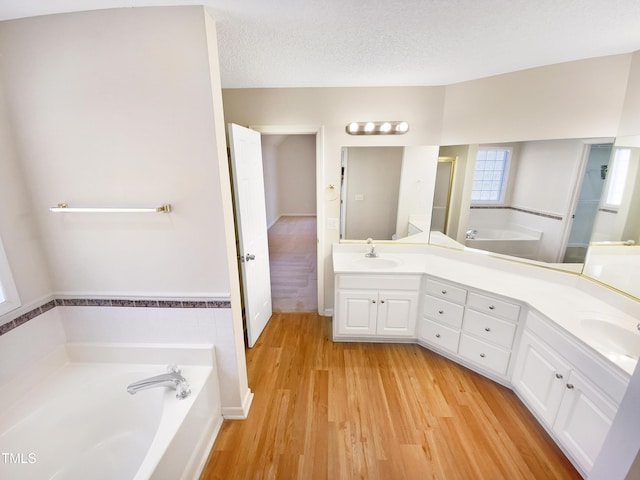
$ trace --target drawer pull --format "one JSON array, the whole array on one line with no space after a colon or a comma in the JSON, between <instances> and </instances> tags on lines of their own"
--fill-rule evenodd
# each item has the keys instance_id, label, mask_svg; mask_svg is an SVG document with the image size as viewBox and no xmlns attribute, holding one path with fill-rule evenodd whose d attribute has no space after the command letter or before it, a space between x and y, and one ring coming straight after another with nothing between
<instances>
[{"instance_id":1,"label":"drawer pull","mask_svg":"<svg viewBox=\"0 0 640 480\"><path fill-rule=\"evenodd\" d=\"M494 305L490 305L489 308L490 310L494 310L496 307Z\"/></svg>"},{"instance_id":2,"label":"drawer pull","mask_svg":"<svg viewBox=\"0 0 640 480\"><path fill-rule=\"evenodd\" d=\"M572 384L566 384L567 389L574 389L574 385Z\"/></svg>"},{"instance_id":3,"label":"drawer pull","mask_svg":"<svg viewBox=\"0 0 640 480\"><path fill-rule=\"evenodd\" d=\"M443 290L440 292L444 295L447 294L447 290Z\"/></svg>"},{"instance_id":4,"label":"drawer pull","mask_svg":"<svg viewBox=\"0 0 640 480\"><path fill-rule=\"evenodd\" d=\"M440 338L441 335L438 333L436 334L435 335L436 338Z\"/></svg>"},{"instance_id":5,"label":"drawer pull","mask_svg":"<svg viewBox=\"0 0 640 480\"><path fill-rule=\"evenodd\" d=\"M490 332L491 331L490 327L485 327L485 329L483 329L487 332Z\"/></svg>"},{"instance_id":6,"label":"drawer pull","mask_svg":"<svg viewBox=\"0 0 640 480\"><path fill-rule=\"evenodd\" d=\"M483 358L485 358L486 354L485 356L485 353L480 353L480 357Z\"/></svg>"},{"instance_id":7,"label":"drawer pull","mask_svg":"<svg viewBox=\"0 0 640 480\"><path fill-rule=\"evenodd\" d=\"M438 310L439 315L440 314L444 314L444 310Z\"/></svg>"},{"instance_id":8,"label":"drawer pull","mask_svg":"<svg viewBox=\"0 0 640 480\"><path fill-rule=\"evenodd\" d=\"M563 378L563 374L559 373L556 373L555 376L557 379L561 379Z\"/></svg>"}]
</instances>

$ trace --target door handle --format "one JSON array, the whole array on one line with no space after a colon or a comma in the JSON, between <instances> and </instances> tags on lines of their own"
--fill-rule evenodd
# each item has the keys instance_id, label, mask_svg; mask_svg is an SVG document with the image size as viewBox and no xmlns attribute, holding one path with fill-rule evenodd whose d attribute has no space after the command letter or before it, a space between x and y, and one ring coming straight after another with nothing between
<instances>
[{"instance_id":1,"label":"door handle","mask_svg":"<svg viewBox=\"0 0 640 480\"><path fill-rule=\"evenodd\" d=\"M246 254L245 256L241 256L240 258L242 262L247 262L255 259L255 255L253 254Z\"/></svg>"}]
</instances>

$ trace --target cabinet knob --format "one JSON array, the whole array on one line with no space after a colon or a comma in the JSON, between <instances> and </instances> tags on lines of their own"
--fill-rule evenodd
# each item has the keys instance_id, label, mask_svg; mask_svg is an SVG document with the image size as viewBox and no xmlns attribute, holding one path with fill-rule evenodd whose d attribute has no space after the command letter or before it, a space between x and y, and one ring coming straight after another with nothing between
<instances>
[{"instance_id":1,"label":"cabinet knob","mask_svg":"<svg viewBox=\"0 0 640 480\"><path fill-rule=\"evenodd\" d=\"M490 310L494 310L495 308L495 306L494 305L490 305L489 308Z\"/></svg>"},{"instance_id":2,"label":"cabinet knob","mask_svg":"<svg viewBox=\"0 0 640 480\"><path fill-rule=\"evenodd\" d=\"M558 379L562 379L563 377L564 376L560 373L556 373L555 376Z\"/></svg>"},{"instance_id":3,"label":"cabinet knob","mask_svg":"<svg viewBox=\"0 0 640 480\"><path fill-rule=\"evenodd\" d=\"M440 338L441 336L438 332L435 336L436 338Z\"/></svg>"},{"instance_id":4,"label":"cabinet knob","mask_svg":"<svg viewBox=\"0 0 640 480\"><path fill-rule=\"evenodd\" d=\"M486 354L485 356L485 353L480 353L480 357L483 358L485 358Z\"/></svg>"},{"instance_id":5,"label":"cabinet knob","mask_svg":"<svg viewBox=\"0 0 640 480\"><path fill-rule=\"evenodd\" d=\"M380 303L383 304L386 302L383 300L381 300Z\"/></svg>"},{"instance_id":6,"label":"cabinet knob","mask_svg":"<svg viewBox=\"0 0 640 480\"><path fill-rule=\"evenodd\" d=\"M376 302L376 300L372 300L372 303L375 304Z\"/></svg>"},{"instance_id":7,"label":"cabinet knob","mask_svg":"<svg viewBox=\"0 0 640 480\"><path fill-rule=\"evenodd\" d=\"M490 327L485 327L485 329L483 329L487 332L490 332L491 331Z\"/></svg>"},{"instance_id":8,"label":"cabinet knob","mask_svg":"<svg viewBox=\"0 0 640 480\"><path fill-rule=\"evenodd\" d=\"M567 389L574 389L574 385L572 384L568 384L570 383L566 384Z\"/></svg>"},{"instance_id":9,"label":"cabinet knob","mask_svg":"<svg viewBox=\"0 0 640 480\"><path fill-rule=\"evenodd\" d=\"M439 315L440 314L444 314L444 310L438 310Z\"/></svg>"},{"instance_id":10,"label":"cabinet knob","mask_svg":"<svg viewBox=\"0 0 640 480\"><path fill-rule=\"evenodd\" d=\"M442 290L441 292L444 296L447 292L447 290Z\"/></svg>"}]
</instances>

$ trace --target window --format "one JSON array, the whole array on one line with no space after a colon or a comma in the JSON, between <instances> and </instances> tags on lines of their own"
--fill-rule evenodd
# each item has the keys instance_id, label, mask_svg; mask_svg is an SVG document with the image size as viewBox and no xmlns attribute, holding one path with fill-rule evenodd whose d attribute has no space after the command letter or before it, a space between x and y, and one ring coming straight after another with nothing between
<instances>
[{"instance_id":1,"label":"window","mask_svg":"<svg viewBox=\"0 0 640 480\"><path fill-rule=\"evenodd\" d=\"M612 160L607 170L608 179L604 196L604 205L607 207L618 208L621 204L628 173L631 150L628 148L615 148L614 155Z\"/></svg>"},{"instance_id":2,"label":"window","mask_svg":"<svg viewBox=\"0 0 640 480\"><path fill-rule=\"evenodd\" d=\"M0 316L5 314L19 307L20 305L20 301L10 268L1 241L0 242ZM0 325L4 322L0 321Z\"/></svg>"},{"instance_id":3,"label":"window","mask_svg":"<svg viewBox=\"0 0 640 480\"><path fill-rule=\"evenodd\" d=\"M511 149L499 147L493 148L480 148L477 153L473 184L471 198L471 203L502 203L504 200L509 159L511 155Z\"/></svg>"}]
</instances>

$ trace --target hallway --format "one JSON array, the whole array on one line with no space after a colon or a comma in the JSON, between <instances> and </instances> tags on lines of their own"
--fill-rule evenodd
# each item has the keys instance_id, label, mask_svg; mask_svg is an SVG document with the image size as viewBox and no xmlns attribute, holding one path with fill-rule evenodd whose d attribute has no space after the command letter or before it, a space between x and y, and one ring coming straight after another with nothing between
<instances>
[{"instance_id":1,"label":"hallway","mask_svg":"<svg viewBox=\"0 0 640 480\"><path fill-rule=\"evenodd\" d=\"M272 302L273 313L288 312L317 312L317 252L316 216L282 216L268 231L268 238L270 262Z\"/></svg>"}]
</instances>

